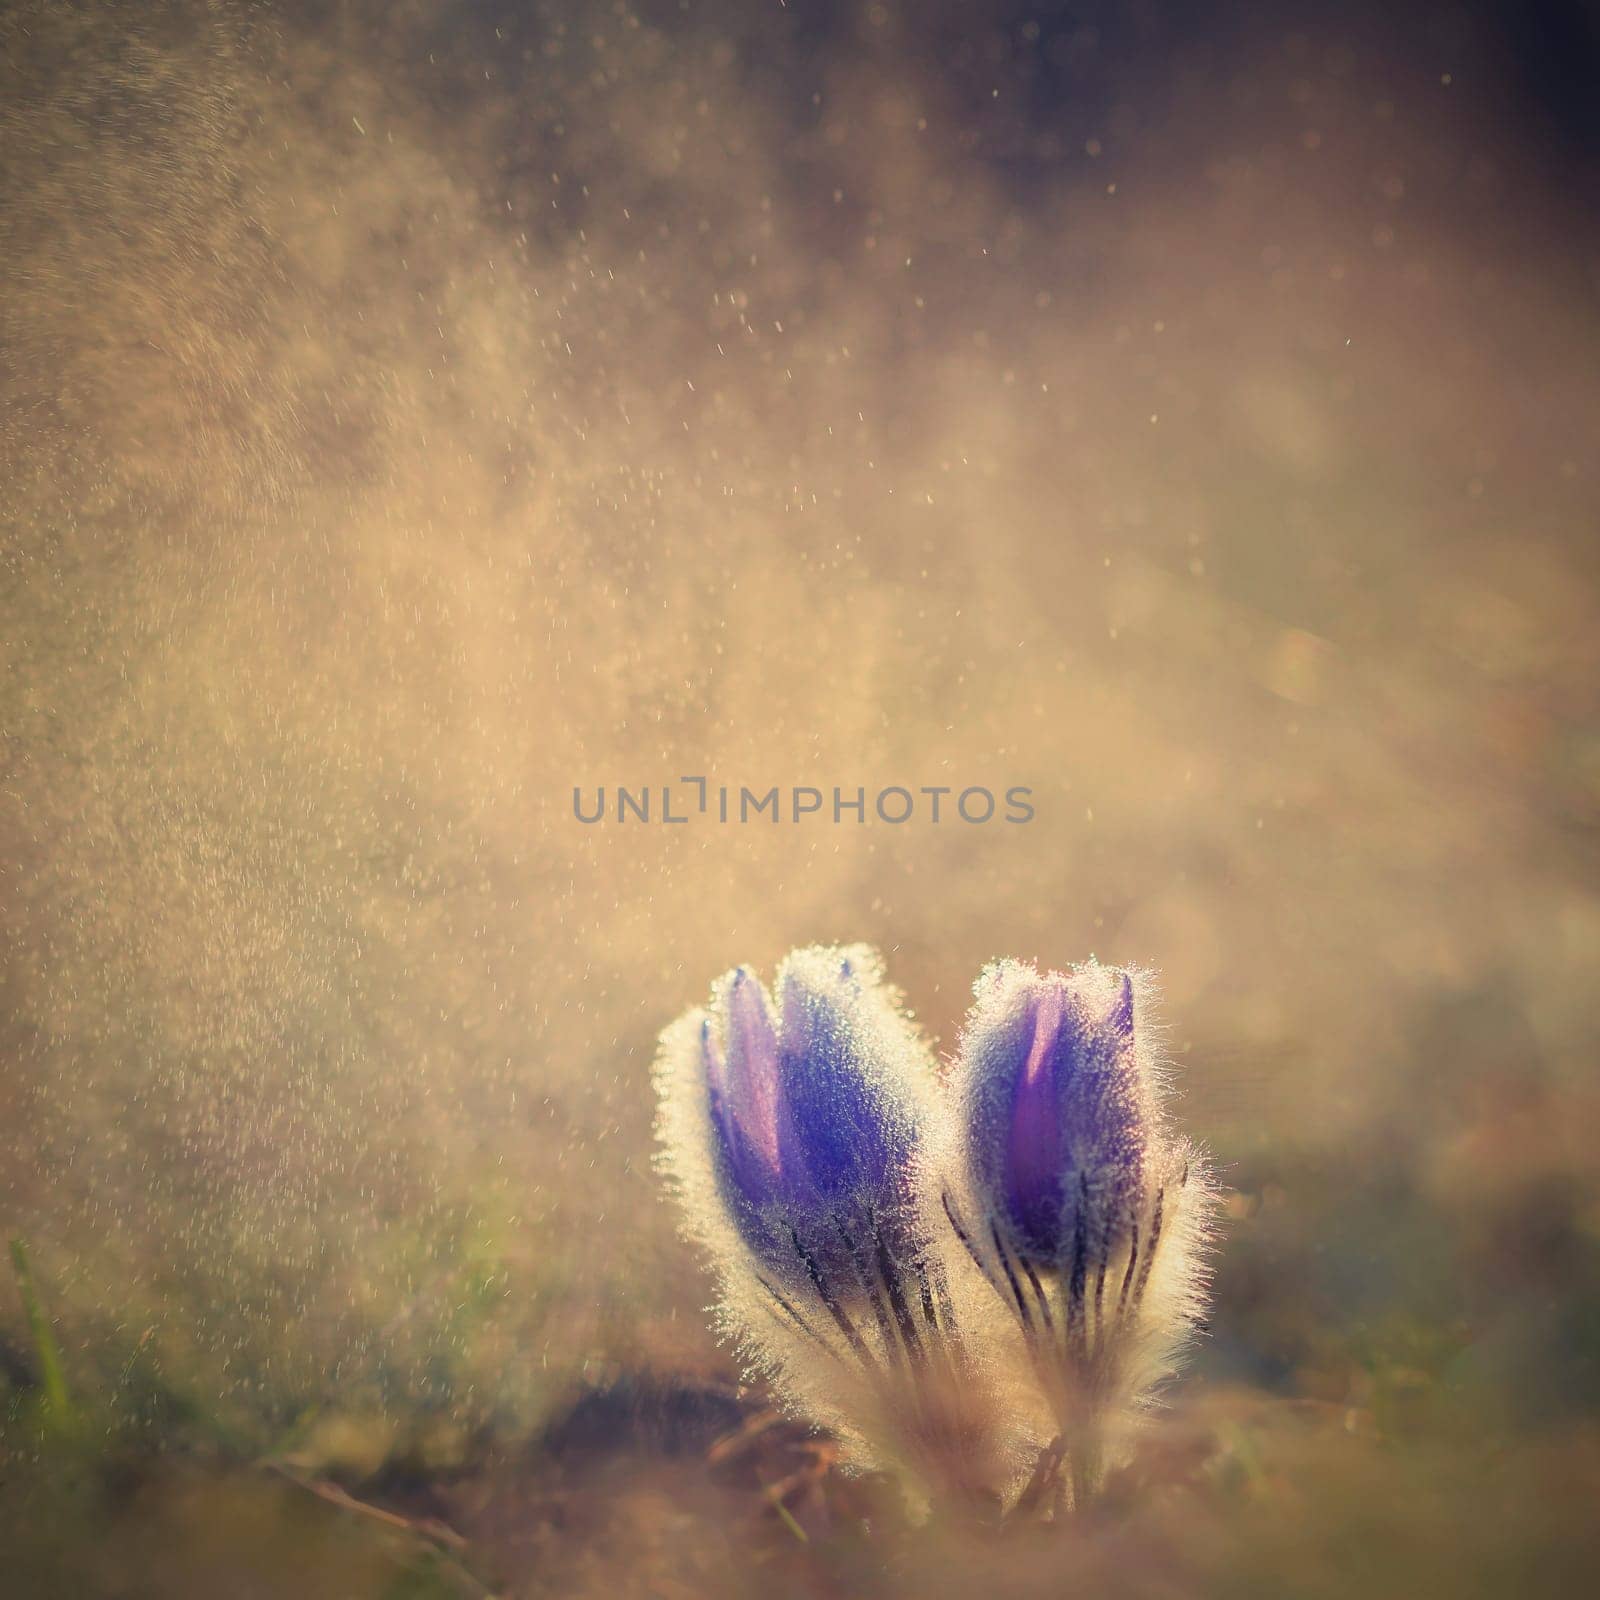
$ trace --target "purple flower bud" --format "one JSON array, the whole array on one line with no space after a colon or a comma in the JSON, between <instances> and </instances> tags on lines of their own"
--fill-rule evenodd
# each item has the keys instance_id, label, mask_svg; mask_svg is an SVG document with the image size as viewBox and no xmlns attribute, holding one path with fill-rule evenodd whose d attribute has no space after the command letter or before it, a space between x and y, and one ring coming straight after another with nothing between
<instances>
[{"instance_id":1,"label":"purple flower bud","mask_svg":"<svg viewBox=\"0 0 1600 1600\"><path fill-rule=\"evenodd\" d=\"M1031 965L1004 960L985 969L964 1034L955 1080L976 1188L1012 1250L1024 1260L1045 1267L1060 1267L1074 1248L1103 1254L1120 1241L1142 1201L1158 1138L1155 1098L1135 1037L1135 987L1129 973L1091 963L1069 973L1038 973Z\"/></svg>"},{"instance_id":2,"label":"purple flower bud","mask_svg":"<svg viewBox=\"0 0 1600 1600\"><path fill-rule=\"evenodd\" d=\"M814 948L793 952L779 969L773 1003L748 968L737 968L714 985L710 1008L696 1019L696 1051L716 1194L746 1245L779 1276L820 1278L840 1300L852 1298L873 1273L880 1245L896 1258L910 1248L911 1180L932 1081L922 1046L881 981L875 957L864 949Z\"/></svg>"},{"instance_id":3,"label":"purple flower bud","mask_svg":"<svg viewBox=\"0 0 1600 1600\"><path fill-rule=\"evenodd\" d=\"M1084 1504L1104 1471L1103 1414L1143 1394L1169 1370L1205 1291L1200 1264L1211 1194L1198 1154L1166 1129L1148 1057L1139 977L1092 963L1064 975L1005 960L985 970L944 1095L933 1062L869 950L814 947L789 954L769 991L744 967L717 981L707 1008L690 1011L664 1032L656 1065L662 1157L690 1229L707 1249L719 1281L721 1322L809 1415L834 1429L855 1461L906 1470L925 1484L986 1500L1033 1455L1028 1494L1058 1492ZM999 1423L1004 1396L1020 1406L1013 1426ZM1020 1361L1037 1389L1033 1401L1017 1383ZM993 1291L1017 1332L997 1321Z\"/></svg>"}]
</instances>

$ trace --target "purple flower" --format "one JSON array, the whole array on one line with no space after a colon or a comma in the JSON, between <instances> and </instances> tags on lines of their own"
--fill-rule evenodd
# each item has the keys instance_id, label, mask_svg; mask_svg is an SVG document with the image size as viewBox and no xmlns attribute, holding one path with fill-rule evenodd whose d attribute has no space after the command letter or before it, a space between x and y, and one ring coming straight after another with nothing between
<instances>
[{"instance_id":1,"label":"purple flower","mask_svg":"<svg viewBox=\"0 0 1600 1600\"><path fill-rule=\"evenodd\" d=\"M1037 1492L1059 1495L1077 1509L1094 1497L1116 1445L1106 1430L1117 1407L1134 1404L1170 1371L1205 1295L1199 1255L1211 1207L1211 1189L1196 1151L1168 1129L1153 1072L1140 975L1090 962L1064 974L1005 959L981 974L951 1079L952 1138L941 1199L953 1230L1017 1323L1060 1433L1040 1454L1025 1500Z\"/></svg>"},{"instance_id":2,"label":"purple flower","mask_svg":"<svg viewBox=\"0 0 1600 1600\"><path fill-rule=\"evenodd\" d=\"M1135 985L1130 973L1092 963L1068 973L1041 973L1023 962L1001 961L984 970L964 1035L954 1085L974 1184L1006 1246L1023 1262L1052 1270L1089 1251L1099 1258L1123 1240L1142 1209L1158 1140L1156 1103L1135 1032Z\"/></svg>"},{"instance_id":3,"label":"purple flower","mask_svg":"<svg viewBox=\"0 0 1600 1600\"><path fill-rule=\"evenodd\" d=\"M697 1078L716 1196L744 1243L772 1274L790 1280L804 1279L841 1303L878 1290L880 1250L895 1264L912 1253L912 1182L932 1076L922 1047L883 982L869 950L816 947L791 953L779 969L772 1000L749 968L737 968L714 984L710 1008L693 1015Z\"/></svg>"},{"instance_id":4,"label":"purple flower","mask_svg":"<svg viewBox=\"0 0 1600 1600\"><path fill-rule=\"evenodd\" d=\"M868 949L814 947L789 954L769 990L743 966L717 980L708 1003L664 1031L656 1066L663 1167L719 1279L721 1324L806 1414L832 1428L855 1462L908 1472L930 1497L985 1509L1019 1489L1018 1506L1088 1501L1110 1456L1104 1419L1120 1404L1133 1404L1170 1370L1205 1287L1198 1263L1211 1192L1188 1144L1167 1131L1151 1071L1140 977L1091 963L1063 975L1004 960L981 975L958 1058L942 1091L932 1059Z\"/></svg>"}]
</instances>

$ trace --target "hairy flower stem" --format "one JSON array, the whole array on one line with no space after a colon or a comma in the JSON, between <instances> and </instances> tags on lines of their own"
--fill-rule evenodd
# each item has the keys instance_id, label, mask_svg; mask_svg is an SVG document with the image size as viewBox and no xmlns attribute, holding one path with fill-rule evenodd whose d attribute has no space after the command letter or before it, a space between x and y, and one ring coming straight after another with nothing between
<instances>
[{"instance_id":1,"label":"hairy flower stem","mask_svg":"<svg viewBox=\"0 0 1600 1600\"><path fill-rule=\"evenodd\" d=\"M1070 1494L1070 1510L1075 1516L1084 1514L1098 1494L1103 1482L1104 1462L1101 1425L1097 1416L1080 1422L1073 1435L1067 1457L1067 1472L1065 1484Z\"/></svg>"}]
</instances>

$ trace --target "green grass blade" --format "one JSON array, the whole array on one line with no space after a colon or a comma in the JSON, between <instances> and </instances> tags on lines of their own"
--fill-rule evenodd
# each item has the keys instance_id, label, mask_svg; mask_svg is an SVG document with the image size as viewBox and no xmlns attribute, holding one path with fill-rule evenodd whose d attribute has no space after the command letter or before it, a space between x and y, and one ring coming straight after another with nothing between
<instances>
[{"instance_id":1,"label":"green grass blade","mask_svg":"<svg viewBox=\"0 0 1600 1600\"><path fill-rule=\"evenodd\" d=\"M14 1237L10 1242L11 1259L37 1355L44 1398L52 1414L64 1419L69 1412L70 1402L59 1349L35 1288L24 1241Z\"/></svg>"}]
</instances>

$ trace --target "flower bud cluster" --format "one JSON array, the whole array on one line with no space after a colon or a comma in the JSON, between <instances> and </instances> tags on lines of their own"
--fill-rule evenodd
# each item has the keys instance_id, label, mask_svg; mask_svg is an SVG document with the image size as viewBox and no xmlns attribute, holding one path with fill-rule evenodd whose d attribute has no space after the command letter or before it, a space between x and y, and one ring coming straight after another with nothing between
<instances>
[{"instance_id":1,"label":"flower bud cluster","mask_svg":"<svg viewBox=\"0 0 1600 1600\"><path fill-rule=\"evenodd\" d=\"M797 1411L838 1435L852 1464L899 1472L913 1498L998 1515L1053 1514L1088 1502L1155 1387L1170 1371L1204 1304L1202 1258L1213 1194L1198 1152L1168 1126L1145 974L1089 963L1062 974L1008 959L984 969L954 1062L944 1078L871 950L858 946L797 949L781 963L770 991L745 967L717 980L708 1006L690 1011L664 1032L656 1068L663 1166L720 1282L719 1323Z\"/></svg>"}]
</instances>

